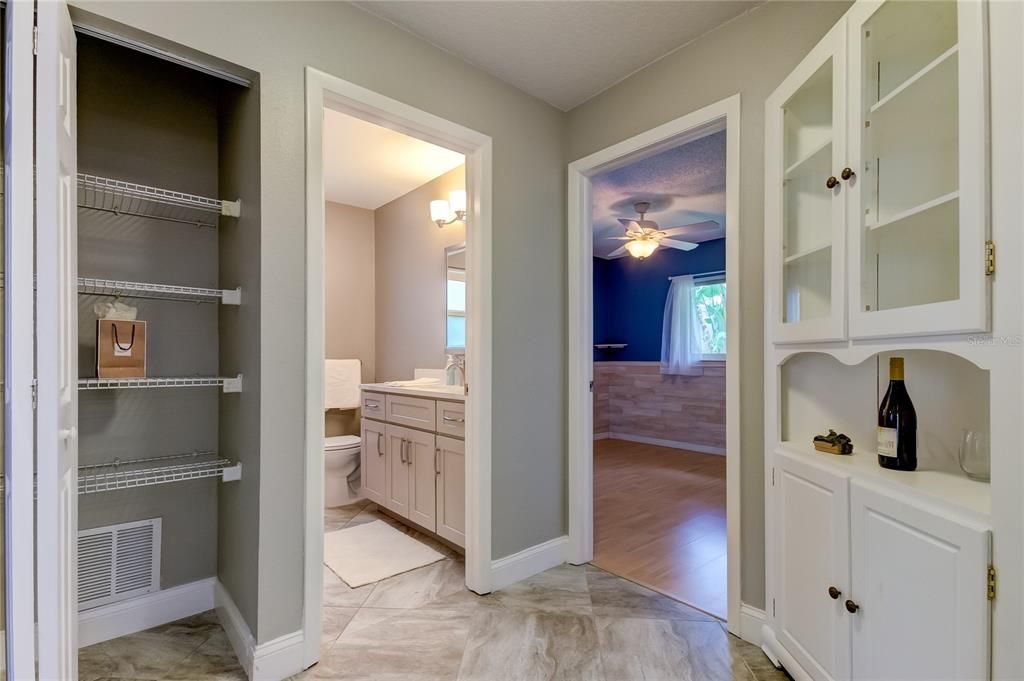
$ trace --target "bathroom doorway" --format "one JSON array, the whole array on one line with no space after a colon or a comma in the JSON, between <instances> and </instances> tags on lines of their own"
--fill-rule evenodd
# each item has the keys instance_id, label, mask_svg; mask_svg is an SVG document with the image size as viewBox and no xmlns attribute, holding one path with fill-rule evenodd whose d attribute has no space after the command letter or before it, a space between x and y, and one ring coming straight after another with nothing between
<instances>
[{"instance_id":1,"label":"bathroom doorway","mask_svg":"<svg viewBox=\"0 0 1024 681\"><path fill-rule=\"evenodd\" d=\"M460 598L490 591L489 483L490 317L489 243L490 138L310 68L307 72L307 366L305 661L307 667L346 641L338 634L363 607L408 607L409 591Z\"/></svg>"},{"instance_id":2,"label":"bathroom doorway","mask_svg":"<svg viewBox=\"0 0 1024 681\"><path fill-rule=\"evenodd\" d=\"M732 97L569 164L569 173L569 485L570 561L590 563L727 621L730 631L740 633L740 610L739 277L738 259L739 97Z\"/></svg>"}]
</instances>

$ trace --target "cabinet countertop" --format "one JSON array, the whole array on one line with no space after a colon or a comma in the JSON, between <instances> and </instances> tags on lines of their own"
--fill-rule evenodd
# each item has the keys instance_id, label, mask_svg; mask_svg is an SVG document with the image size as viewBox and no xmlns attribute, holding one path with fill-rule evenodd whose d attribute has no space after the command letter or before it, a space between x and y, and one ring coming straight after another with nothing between
<instances>
[{"instance_id":1,"label":"cabinet countertop","mask_svg":"<svg viewBox=\"0 0 1024 681\"><path fill-rule=\"evenodd\" d=\"M386 383L375 383L371 384L360 384L360 389L365 392L384 393L419 397L440 400L464 402L466 398L463 386L432 385L422 386L393 386Z\"/></svg>"}]
</instances>

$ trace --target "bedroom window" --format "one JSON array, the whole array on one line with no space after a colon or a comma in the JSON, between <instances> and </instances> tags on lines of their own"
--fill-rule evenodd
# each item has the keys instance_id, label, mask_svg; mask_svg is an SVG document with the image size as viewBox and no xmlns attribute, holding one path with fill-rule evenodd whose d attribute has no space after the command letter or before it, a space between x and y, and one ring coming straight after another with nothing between
<instances>
[{"instance_id":1,"label":"bedroom window","mask_svg":"<svg viewBox=\"0 0 1024 681\"><path fill-rule=\"evenodd\" d=\"M695 283L692 296L696 323L697 345L703 361L724 361L726 357L726 285L724 280Z\"/></svg>"}]
</instances>

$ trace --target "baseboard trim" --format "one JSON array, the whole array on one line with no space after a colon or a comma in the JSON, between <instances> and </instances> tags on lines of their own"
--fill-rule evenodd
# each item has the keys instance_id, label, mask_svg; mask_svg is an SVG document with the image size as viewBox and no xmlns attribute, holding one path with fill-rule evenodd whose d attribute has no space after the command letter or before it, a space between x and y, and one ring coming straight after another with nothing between
<instances>
[{"instance_id":1,"label":"baseboard trim","mask_svg":"<svg viewBox=\"0 0 1024 681\"><path fill-rule=\"evenodd\" d=\"M201 580L139 596L131 599L94 608L79 613L79 647L84 647L141 631L200 613L214 608L216 577Z\"/></svg>"},{"instance_id":2,"label":"baseboard trim","mask_svg":"<svg viewBox=\"0 0 1024 681\"><path fill-rule=\"evenodd\" d=\"M610 439L612 435L611 433L606 431L607 432L595 433L593 437L594 441L599 440Z\"/></svg>"},{"instance_id":3,"label":"baseboard trim","mask_svg":"<svg viewBox=\"0 0 1024 681\"><path fill-rule=\"evenodd\" d=\"M661 446L670 448L688 450L701 453L725 456L726 452L725 448L678 441L661 439L623 433L613 431L607 434L607 438ZM605 438L599 438L595 437L595 439L607 439Z\"/></svg>"},{"instance_id":4,"label":"baseboard trim","mask_svg":"<svg viewBox=\"0 0 1024 681\"><path fill-rule=\"evenodd\" d=\"M569 537L565 535L528 548L515 554L492 561L492 588L496 590L517 582L566 562L569 544Z\"/></svg>"},{"instance_id":5,"label":"baseboard trim","mask_svg":"<svg viewBox=\"0 0 1024 681\"><path fill-rule=\"evenodd\" d=\"M217 580L215 592L215 602L218 615L238 660L250 681L279 681L303 671L303 632L300 630L257 645L248 625L225 587Z\"/></svg>"},{"instance_id":6,"label":"baseboard trim","mask_svg":"<svg viewBox=\"0 0 1024 681\"><path fill-rule=\"evenodd\" d=\"M765 610L754 607L741 602L740 608L739 629L738 634L740 638L758 647L762 646L762 629L766 623L767 617Z\"/></svg>"},{"instance_id":7,"label":"baseboard trim","mask_svg":"<svg viewBox=\"0 0 1024 681\"><path fill-rule=\"evenodd\" d=\"M782 667L794 681L813 681L812 677L806 673L789 653L779 643L773 630L766 623L762 630L762 649L776 667Z\"/></svg>"}]
</instances>

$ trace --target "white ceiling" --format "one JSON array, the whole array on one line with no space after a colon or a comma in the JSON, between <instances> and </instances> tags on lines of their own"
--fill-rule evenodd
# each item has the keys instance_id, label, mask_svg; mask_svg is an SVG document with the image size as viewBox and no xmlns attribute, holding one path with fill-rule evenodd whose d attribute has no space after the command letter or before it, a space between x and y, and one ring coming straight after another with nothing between
<instances>
[{"instance_id":1,"label":"white ceiling","mask_svg":"<svg viewBox=\"0 0 1024 681\"><path fill-rule=\"evenodd\" d=\"M398 198L462 164L464 160L463 155L386 128L329 109L324 112L324 188L327 201L373 210Z\"/></svg>"},{"instance_id":2,"label":"white ceiling","mask_svg":"<svg viewBox=\"0 0 1024 681\"><path fill-rule=\"evenodd\" d=\"M765 0L690 0L656 1L593 0L469 1L432 0L390 1L375 0L352 3L412 33L532 95L566 112L659 58L762 3Z\"/></svg>"}]
</instances>

